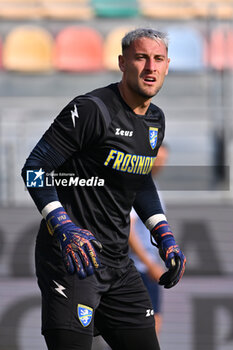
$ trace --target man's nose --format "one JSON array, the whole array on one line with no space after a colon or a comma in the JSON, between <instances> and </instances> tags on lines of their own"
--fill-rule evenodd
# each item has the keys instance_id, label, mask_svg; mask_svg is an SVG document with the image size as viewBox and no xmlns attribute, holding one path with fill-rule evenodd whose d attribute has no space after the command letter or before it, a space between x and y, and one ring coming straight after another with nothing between
<instances>
[{"instance_id":1,"label":"man's nose","mask_svg":"<svg viewBox=\"0 0 233 350\"><path fill-rule=\"evenodd\" d=\"M152 58L148 58L146 62L146 64L145 68L150 71L156 71L157 66L155 60Z\"/></svg>"}]
</instances>

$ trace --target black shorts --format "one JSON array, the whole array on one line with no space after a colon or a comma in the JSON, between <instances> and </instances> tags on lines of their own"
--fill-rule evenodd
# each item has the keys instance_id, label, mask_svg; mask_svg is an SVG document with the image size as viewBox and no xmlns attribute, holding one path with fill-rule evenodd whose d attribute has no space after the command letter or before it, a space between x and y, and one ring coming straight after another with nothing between
<instances>
[{"instance_id":1,"label":"black shorts","mask_svg":"<svg viewBox=\"0 0 233 350\"><path fill-rule=\"evenodd\" d=\"M147 274L149 273L140 273L145 286L146 286L147 289L151 299L154 311L157 314L161 313L162 295L162 286L161 286L156 282L158 281L152 280L152 278Z\"/></svg>"},{"instance_id":2,"label":"black shorts","mask_svg":"<svg viewBox=\"0 0 233 350\"><path fill-rule=\"evenodd\" d=\"M124 268L114 268L102 265L94 275L90 276L83 280L78 279L77 274L69 275L66 271L62 260L61 253L58 242L51 235L44 243L43 237L37 238L36 253L36 271L38 279L38 283L42 294L42 333L47 330L52 329L65 329L93 335L94 333L94 327L102 333L109 329L122 329L145 328L154 327L154 311L147 291L143 283L140 275L131 260Z\"/></svg>"}]
</instances>

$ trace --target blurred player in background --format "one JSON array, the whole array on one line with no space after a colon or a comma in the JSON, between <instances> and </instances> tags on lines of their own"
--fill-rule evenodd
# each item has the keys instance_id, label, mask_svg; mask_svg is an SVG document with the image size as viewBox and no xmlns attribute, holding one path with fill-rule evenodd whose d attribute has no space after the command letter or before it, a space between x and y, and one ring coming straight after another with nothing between
<instances>
[{"instance_id":1,"label":"blurred player in background","mask_svg":"<svg viewBox=\"0 0 233 350\"><path fill-rule=\"evenodd\" d=\"M158 283L160 278L164 272L164 268L161 263L161 259L158 252L157 248L151 244L149 232L134 210L131 211L131 223L129 241L132 250L130 255L134 262L137 269L140 273L143 281L149 293L152 303L154 311L155 325L157 336L161 330L162 320L161 310L162 304L162 288ZM152 169L152 177L155 179L158 173L160 173L167 161L168 155L168 147L163 143L160 147ZM165 206L163 200L161 203L165 213ZM160 199L161 201L161 196L159 192Z\"/></svg>"},{"instance_id":2,"label":"blurred player in background","mask_svg":"<svg viewBox=\"0 0 233 350\"><path fill-rule=\"evenodd\" d=\"M155 331L153 309L150 299L139 274L128 255L128 240L130 224L130 212L133 206L140 217L150 231L168 270L159 280L167 289L177 284L184 272L186 259L176 243L164 213L150 172L164 136L164 115L161 109L151 103L152 97L158 93L168 72L169 63L166 34L150 29L136 29L125 36L122 40L122 53L119 57L119 66L122 73L121 81L74 98L61 112L30 154L22 171L23 178L34 201L43 218L36 242L36 271L42 295L42 332L49 350L91 350L94 328L114 350L158 350L159 346Z\"/></svg>"}]
</instances>

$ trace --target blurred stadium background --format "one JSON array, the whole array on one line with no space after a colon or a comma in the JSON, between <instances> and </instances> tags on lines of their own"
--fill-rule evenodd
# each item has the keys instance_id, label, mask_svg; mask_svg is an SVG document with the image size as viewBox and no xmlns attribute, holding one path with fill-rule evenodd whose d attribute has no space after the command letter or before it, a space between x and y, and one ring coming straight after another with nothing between
<instances>
[{"instance_id":1,"label":"blurred stadium background","mask_svg":"<svg viewBox=\"0 0 233 350\"><path fill-rule=\"evenodd\" d=\"M120 39L127 30L139 26L150 26L168 33L170 40L169 55L171 59L170 71L162 90L154 100L165 112L167 120L166 142L169 146L170 153L168 165L159 182L167 208L167 215L179 243L185 252L188 261L186 274L181 283L172 290L165 291L163 311L164 322L160 339L162 350L233 350L233 180L232 170L233 162L233 0L227 0L21 0L0 0L0 319L0 350L45 350L44 340L40 335L40 297L34 273L34 244L40 218L22 183L20 172L26 157L39 138L64 105L75 96L120 79L121 75L117 67L117 55L120 49ZM94 344L92 349L102 349L101 344Z\"/></svg>"}]
</instances>

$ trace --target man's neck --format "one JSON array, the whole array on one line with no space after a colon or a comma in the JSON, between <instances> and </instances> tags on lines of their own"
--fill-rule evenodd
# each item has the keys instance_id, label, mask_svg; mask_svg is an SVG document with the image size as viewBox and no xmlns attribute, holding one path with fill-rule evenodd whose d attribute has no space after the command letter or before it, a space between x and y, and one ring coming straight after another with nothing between
<instances>
[{"instance_id":1,"label":"man's neck","mask_svg":"<svg viewBox=\"0 0 233 350\"><path fill-rule=\"evenodd\" d=\"M151 101L151 99L146 99L139 95L136 96L136 94L129 91L129 89L124 88L124 87L121 81L118 85L119 93L120 91L121 96L128 106L133 110L135 114L141 115L145 115L147 111Z\"/></svg>"}]
</instances>

